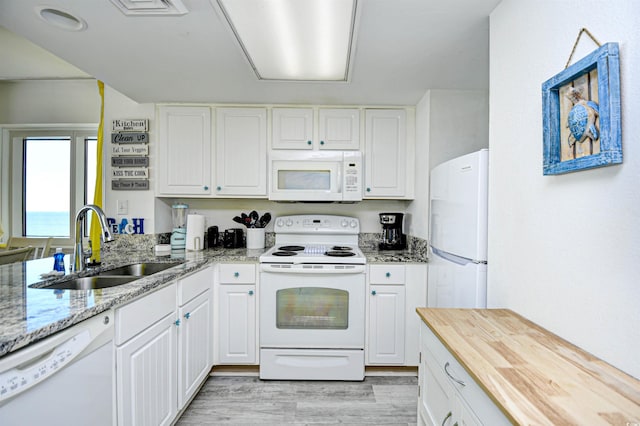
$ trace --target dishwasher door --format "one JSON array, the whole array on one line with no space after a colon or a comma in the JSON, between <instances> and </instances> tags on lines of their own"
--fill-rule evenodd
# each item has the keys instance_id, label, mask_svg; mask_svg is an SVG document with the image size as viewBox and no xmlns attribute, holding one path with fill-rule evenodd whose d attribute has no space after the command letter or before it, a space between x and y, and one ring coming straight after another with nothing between
<instances>
[{"instance_id":1,"label":"dishwasher door","mask_svg":"<svg viewBox=\"0 0 640 426\"><path fill-rule=\"evenodd\" d=\"M107 311L16 352L0 359L0 424L4 426L33 425L37 424L74 426L87 425L98 425L111 426L115 425L114 385L113 311Z\"/></svg>"}]
</instances>

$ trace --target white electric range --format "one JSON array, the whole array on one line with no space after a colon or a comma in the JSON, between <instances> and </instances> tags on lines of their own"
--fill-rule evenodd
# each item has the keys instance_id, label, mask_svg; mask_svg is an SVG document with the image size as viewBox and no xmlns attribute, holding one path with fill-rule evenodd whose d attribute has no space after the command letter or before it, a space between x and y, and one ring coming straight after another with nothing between
<instances>
[{"instance_id":1,"label":"white electric range","mask_svg":"<svg viewBox=\"0 0 640 426\"><path fill-rule=\"evenodd\" d=\"M276 218L274 230L276 234L275 246L260 257L260 378L290 380L364 380L365 302L365 276L366 258L358 247L359 222L357 218L328 215L296 215Z\"/></svg>"}]
</instances>

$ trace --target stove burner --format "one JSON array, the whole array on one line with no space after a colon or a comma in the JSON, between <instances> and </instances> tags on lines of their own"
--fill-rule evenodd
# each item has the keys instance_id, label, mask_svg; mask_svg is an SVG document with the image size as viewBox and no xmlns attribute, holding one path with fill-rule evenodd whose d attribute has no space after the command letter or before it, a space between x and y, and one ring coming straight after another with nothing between
<instances>
[{"instance_id":1,"label":"stove burner","mask_svg":"<svg viewBox=\"0 0 640 426\"><path fill-rule=\"evenodd\" d=\"M278 247L278 250L285 251L289 252L302 251L305 249L304 246L294 245L286 245L288 246L284 246Z\"/></svg>"},{"instance_id":2,"label":"stove burner","mask_svg":"<svg viewBox=\"0 0 640 426\"><path fill-rule=\"evenodd\" d=\"M333 246L331 249L331 251L349 251L353 250L352 247L344 246Z\"/></svg>"},{"instance_id":3,"label":"stove burner","mask_svg":"<svg viewBox=\"0 0 640 426\"><path fill-rule=\"evenodd\" d=\"M296 256L297 254L296 252L289 250L284 250L280 251L276 251L271 254L274 256Z\"/></svg>"},{"instance_id":4,"label":"stove burner","mask_svg":"<svg viewBox=\"0 0 640 426\"><path fill-rule=\"evenodd\" d=\"M324 253L326 256L335 257L348 257L357 255L354 252L341 250L329 250L331 251L327 251Z\"/></svg>"}]
</instances>

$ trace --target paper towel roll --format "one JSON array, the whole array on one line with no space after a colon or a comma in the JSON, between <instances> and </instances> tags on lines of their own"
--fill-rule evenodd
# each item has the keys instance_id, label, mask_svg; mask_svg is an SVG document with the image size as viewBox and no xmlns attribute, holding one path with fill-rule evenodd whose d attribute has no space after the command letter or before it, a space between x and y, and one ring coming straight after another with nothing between
<instances>
[{"instance_id":1,"label":"paper towel roll","mask_svg":"<svg viewBox=\"0 0 640 426\"><path fill-rule=\"evenodd\" d=\"M187 219L186 250L195 251L203 250L204 246L204 237L205 219L203 215L193 214L188 214Z\"/></svg>"}]
</instances>

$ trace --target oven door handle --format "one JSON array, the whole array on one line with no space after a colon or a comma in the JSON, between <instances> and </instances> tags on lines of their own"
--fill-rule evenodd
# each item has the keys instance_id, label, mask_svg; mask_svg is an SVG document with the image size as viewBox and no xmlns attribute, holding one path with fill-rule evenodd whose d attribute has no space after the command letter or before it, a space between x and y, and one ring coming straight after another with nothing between
<instances>
[{"instance_id":1,"label":"oven door handle","mask_svg":"<svg viewBox=\"0 0 640 426\"><path fill-rule=\"evenodd\" d=\"M365 265L337 265L307 264L260 264L260 271L265 272L287 274L357 274L365 272Z\"/></svg>"}]
</instances>

